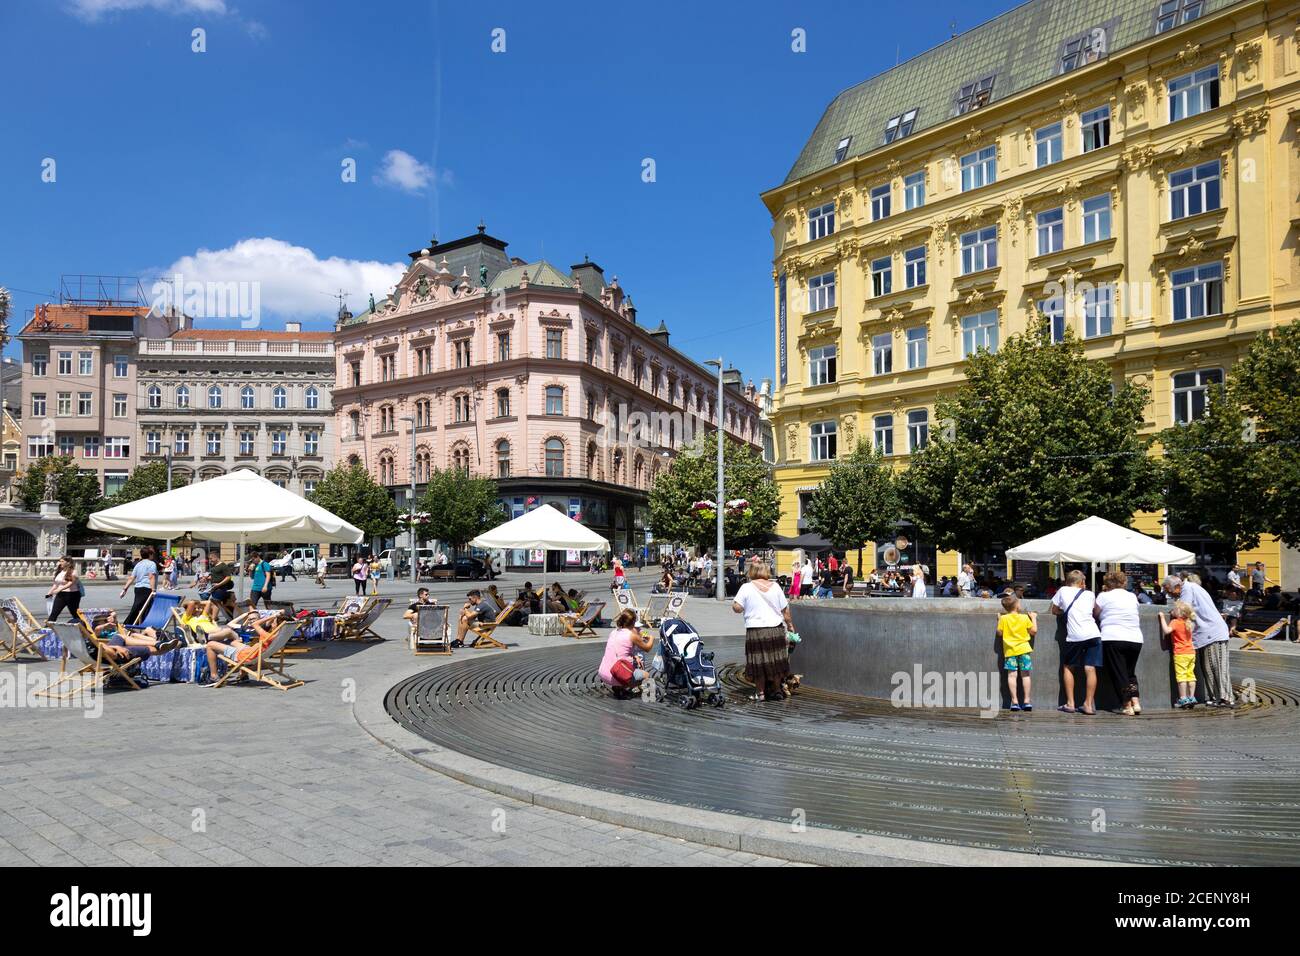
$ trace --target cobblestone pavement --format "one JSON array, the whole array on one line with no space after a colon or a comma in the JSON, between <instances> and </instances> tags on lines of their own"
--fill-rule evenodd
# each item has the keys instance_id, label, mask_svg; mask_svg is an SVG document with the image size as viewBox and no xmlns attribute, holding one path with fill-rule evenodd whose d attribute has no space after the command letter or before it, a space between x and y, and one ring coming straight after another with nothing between
<instances>
[{"instance_id":1,"label":"cobblestone pavement","mask_svg":"<svg viewBox=\"0 0 1300 956\"><path fill-rule=\"evenodd\" d=\"M411 585L383 582L380 588L400 599L379 623L385 643L317 645L292 659L291 670L307 684L288 692L248 684L212 690L188 684L156 684L141 692L110 691L98 720L74 709L0 708L0 865L112 865L299 864L320 865L532 865L786 865L783 861L708 847L584 819L489 794L422 767L373 740L353 719L354 695L382 694L402 677L468 654L502 653L461 651L453 658L412 657L404 641L406 626L400 616ZM306 606L334 603L351 582L332 582L323 591L306 579L277 587L276 596ZM699 602L702 628L740 633L740 622L725 609ZM115 587L90 584L85 606L127 606ZM508 644L535 648L557 640L533 638L520 628L499 630ZM14 591L39 617L44 606L42 587L21 587ZM562 576L567 586L601 589L608 578L575 574ZM466 584L435 586L438 599L460 602ZM20 675L18 664L0 664L0 681ZM498 583L509 594L523 579L513 574ZM56 671L57 663L37 664L25 670Z\"/></svg>"}]
</instances>

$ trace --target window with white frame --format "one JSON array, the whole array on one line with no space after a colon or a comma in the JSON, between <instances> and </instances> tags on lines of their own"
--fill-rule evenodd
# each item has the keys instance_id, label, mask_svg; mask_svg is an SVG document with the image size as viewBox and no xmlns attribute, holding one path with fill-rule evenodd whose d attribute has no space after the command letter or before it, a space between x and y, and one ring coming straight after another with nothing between
<instances>
[{"instance_id":1,"label":"window with white frame","mask_svg":"<svg viewBox=\"0 0 1300 956\"><path fill-rule=\"evenodd\" d=\"M1083 244L1111 239L1111 195L1107 193L1083 200L1082 208Z\"/></svg>"},{"instance_id":2,"label":"window with white frame","mask_svg":"<svg viewBox=\"0 0 1300 956\"><path fill-rule=\"evenodd\" d=\"M1036 166L1040 168L1061 161L1063 153L1062 124L1059 122L1036 130L1035 139Z\"/></svg>"},{"instance_id":3,"label":"window with white frame","mask_svg":"<svg viewBox=\"0 0 1300 956\"><path fill-rule=\"evenodd\" d=\"M160 409L162 406L162 391L161 387L155 384L148 387L146 391L147 403L148 408L153 409Z\"/></svg>"},{"instance_id":4,"label":"window with white frame","mask_svg":"<svg viewBox=\"0 0 1300 956\"><path fill-rule=\"evenodd\" d=\"M78 374L82 376L89 376L93 374L93 351L80 351L78 354Z\"/></svg>"},{"instance_id":5,"label":"window with white frame","mask_svg":"<svg viewBox=\"0 0 1300 956\"><path fill-rule=\"evenodd\" d=\"M1156 18L1156 33L1162 33L1173 29L1177 26L1195 19L1199 17L1203 6L1203 0L1161 0L1157 7Z\"/></svg>"},{"instance_id":6,"label":"window with white frame","mask_svg":"<svg viewBox=\"0 0 1300 956\"><path fill-rule=\"evenodd\" d=\"M989 146L961 157L960 161L961 181L961 188L963 192L989 185L996 181L996 146Z\"/></svg>"},{"instance_id":7,"label":"window with white frame","mask_svg":"<svg viewBox=\"0 0 1300 956\"><path fill-rule=\"evenodd\" d=\"M57 374L61 376L70 376L72 373L72 366L73 360L71 351L61 351L57 353Z\"/></svg>"},{"instance_id":8,"label":"window with white frame","mask_svg":"<svg viewBox=\"0 0 1300 956\"><path fill-rule=\"evenodd\" d=\"M273 390L273 409L282 410L287 408L287 389L282 386L276 386Z\"/></svg>"},{"instance_id":9,"label":"window with white frame","mask_svg":"<svg viewBox=\"0 0 1300 956\"><path fill-rule=\"evenodd\" d=\"M147 431L145 438L145 453L148 455L158 455L161 451L161 433L157 431Z\"/></svg>"},{"instance_id":10,"label":"window with white frame","mask_svg":"<svg viewBox=\"0 0 1300 956\"><path fill-rule=\"evenodd\" d=\"M901 114L889 118L886 123L885 132L885 144L891 143L912 133L918 112L918 108L913 108Z\"/></svg>"},{"instance_id":11,"label":"window with white frame","mask_svg":"<svg viewBox=\"0 0 1300 956\"><path fill-rule=\"evenodd\" d=\"M1169 121L1174 122L1203 113L1219 106L1219 68L1217 64L1176 78L1168 82L1167 88L1169 103Z\"/></svg>"},{"instance_id":12,"label":"window with white frame","mask_svg":"<svg viewBox=\"0 0 1300 956\"><path fill-rule=\"evenodd\" d=\"M870 194L871 217L873 221L878 221L891 216L891 186L887 183L871 189Z\"/></svg>"},{"instance_id":13,"label":"window with white frame","mask_svg":"<svg viewBox=\"0 0 1300 956\"><path fill-rule=\"evenodd\" d=\"M240 395L241 397L241 408L245 410L252 410L255 406L255 391L253 387L245 385L241 389Z\"/></svg>"},{"instance_id":14,"label":"window with white frame","mask_svg":"<svg viewBox=\"0 0 1300 956\"><path fill-rule=\"evenodd\" d=\"M1195 371L1184 372L1173 374L1172 388L1174 421L1178 424L1186 424L1202 418L1208 409L1211 389L1221 387L1223 382L1223 369L1204 369Z\"/></svg>"},{"instance_id":15,"label":"window with white frame","mask_svg":"<svg viewBox=\"0 0 1300 956\"><path fill-rule=\"evenodd\" d=\"M837 376L837 345L827 345L809 350L809 384L813 386L835 383Z\"/></svg>"},{"instance_id":16,"label":"window with white frame","mask_svg":"<svg viewBox=\"0 0 1300 956\"><path fill-rule=\"evenodd\" d=\"M1175 321L1221 314L1223 307L1223 263L1211 263L1186 269L1174 271L1171 276L1173 315Z\"/></svg>"},{"instance_id":17,"label":"window with white frame","mask_svg":"<svg viewBox=\"0 0 1300 956\"><path fill-rule=\"evenodd\" d=\"M223 396L221 387L215 385L208 388L208 408L213 409L218 409L222 407Z\"/></svg>"},{"instance_id":18,"label":"window with white frame","mask_svg":"<svg viewBox=\"0 0 1300 956\"><path fill-rule=\"evenodd\" d=\"M190 432L184 430L175 432L173 437L174 445L174 453L177 455L188 455L190 451Z\"/></svg>"},{"instance_id":19,"label":"window with white frame","mask_svg":"<svg viewBox=\"0 0 1300 956\"><path fill-rule=\"evenodd\" d=\"M1220 207L1221 187L1221 162L1216 160L1187 169L1177 171L1169 174L1170 220L1174 221Z\"/></svg>"},{"instance_id":20,"label":"window with white frame","mask_svg":"<svg viewBox=\"0 0 1300 956\"><path fill-rule=\"evenodd\" d=\"M852 136L846 136L839 140L836 147L834 157L834 163L838 164L846 158L852 140Z\"/></svg>"},{"instance_id":21,"label":"window with white frame","mask_svg":"<svg viewBox=\"0 0 1300 956\"><path fill-rule=\"evenodd\" d=\"M100 436L96 435L88 435L83 437L82 452L84 458L99 458L101 441Z\"/></svg>"},{"instance_id":22,"label":"window with white frame","mask_svg":"<svg viewBox=\"0 0 1300 956\"><path fill-rule=\"evenodd\" d=\"M32 417L44 417L47 413L47 402L45 393L33 393L31 397Z\"/></svg>"},{"instance_id":23,"label":"window with white frame","mask_svg":"<svg viewBox=\"0 0 1300 956\"><path fill-rule=\"evenodd\" d=\"M905 287L910 289L919 287L927 284L926 266L927 262L927 247L923 245L904 251Z\"/></svg>"},{"instance_id":24,"label":"window with white frame","mask_svg":"<svg viewBox=\"0 0 1300 956\"><path fill-rule=\"evenodd\" d=\"M304 454L308 456L315 456L319 454L320 433L312 428L303 432Z\"/></svg>"},{"instance_id":25,"label":"window with white frame","mask_svg":"<svg viewBox=\"0 0 1300 956\"><path fill-rule=\"evenodd\" d=\"M1110 106L1103 106L1092 110L1084 112L1080 115L1080 120L1082 136L1082 152L1086 153L1107 146L1110 141Z\"/></svg>"},{"instance_id":26,"label":"window with white frame","mask_svg":"<svg viewBox=\"0 0 1300 956\"><path fill-rule=\"evenodd\" d=\"M1091 285L1084 288L1082 298L1084 326L1084 337L1089 339L1112 334L1114 313L1115 289L1113 284L1106 283L1099 285Z\"/></svg>"},{"instance_id":27,"label":"window with white frame","mask_svg":"<svg viewBox=\"0 0 1300 956\"><path fill-rule=\"evenodd\" d=\"M564 411L564 389L560 386L547 386L545 389L545 413L548 415L563 415Z\"/></svg>"},{"instance_id":28,"label":"window with white frame","mask_svg":"<svg viewBox=\"0 0 1300 956\"><path fill-rule=\"evenodd\" d=\"M305 392L305 407L309 410L315 410L319 409L319 390L314 386L309 386Z\"/></svg>"},{"instance_id":29,"label":"window with white frame","mask_svg":"<svg viewBox=\"0 0 1300 956\"><path fill-rule=\"evenodd\" d=\"M83 417L92 415L93 409L93 392L78 392L77 411L77 415Z\"/></svg>"},{"instance_id":30,"label":"window with white frame","mask_svg":"<svg viewBox=\"0 0 1300 956\"><path fill-rule=\"evenodd\" d=\"M188 386L182 385L176 388L175 393L175 398L176 408L180 409L189 408L190 404L190 391Z\"/></svg>"},{"instance_id":31,"label":"window with white frame","mask_svg":"<svg viewBox=\"0 0 1300 956\"><path fill-rule=\"evenodd\" d=\"M1040 300L1038 304L1039 311L1048 320L1052 343L1058 343L1064 341L1066 324L1065 319L1064 298L1060 294L1046 299Z\"/></svg>"},{"instance_id":32,"label":"window with white frame","mask_svg":"<svg viewBox=\"0 0 1300 956\"><path fill-rule=\"evenodd\" d=\"M916 326L906 330L905 337L907 370L924 368L927 363L927 328L923 326Z\"/></svg>"},{"instance_id":33,"label":"window with white frame","mask_svg":"<svg viewBox=\"0 0 1300 956\"><path fill-rule=\"evenodd\" d=\"M29 436L27 452L29 460L47 456L53 455L55 446L53 436Z\"/></svg>"},{"instance_id":34,"label":"window with white frame","mask_svg":"<svg viewBox=\"0 0 1300 956\"><path fill-rule=\"evenodd\" d=\"M962 332L963 358L968 358L981 350L996 353L998 345L998 314L996 310L987 311L963 317L961 321Z\"/></svg>"},{"instance_id":35,"label":"window with white frame","mask_svg":"<svg viewBox=\"0 0 1300 956\"><path fill-rule=\"evenodd\" d=\"M127 407L128 403L126 394L116 392L113 396L113 417L118 418L126 418L128 413Z\"/></svg>"},{"instance_id":36,"label":"window with white frame","mask_svg":"<svg viewBox=\"0 0 1300 956\"><path fill-rule=\"evenodd\" d=\"M808 217L808 241L816 240L832 234L835 229L835 205L833 201L809 210Z\"/></svg>"},{"instance_id":37,"label":"window with white frame","mask_svg":"<svg viewBox=\"0 0 1300 956\"><path fill-rule=\"evenodd\" d=\"M991 99L996 74L990 74L970 83L964 85L959 89L956 102L958 115L965 114L986 105Z\"/></svg>"},{"instance_id":38,"label":"window with white frame","mask_svg":"<svg viewBox=\"0 0 1300 956\"><path fill-rule=\"evenodd\" d=\"M129 371L129 357L125 355L114 355L114 378L127 378Z\"/></svg>"},{"instance_id":39,"label":"window with white frame","mask_svg":"<svg viewBox=\"0 0 1300 956\"><path fill-rule=\"evenodd\" d=\"M70 435L59 435L57 441L58 447L58 451L61 456L71 457L75 449L75 437Z\"/></svg>"},{"instance_id":40,"label":"window with white frame","mask_svg":"<svg viewBox=\"0 0 1300 956\"><path fill-rule=\"evenodd\" d=\"M835 307L835 272L830 272L810 278L808 284L808 312L812 313Z\"/></svg>"},{"instance_id":41,"label":"window with white frame","mask_svg":"<svg viewBox=\"0 0 1300 956\"><path fill-rule=\"evenodd\" d=\"M1061 251L1063 247L1064 231L1063 212L1062 208L1040 211L1036 216L1037 254L1042 255Z\"/></svg>"},{"instance_id":42,"label":"window with white frame","mask_svg":"<svg viewBox=\"0 0 1300 956\"><path fill-rule=\"evenodd\" d=\"M1059 72L1062 74L1097 61L1106 55L1108 46L1108 33L1106 28L1099 26L1066 40L1062 46Z\"/></svg>"},{"instance_id":43,"label":"window with white frame","mask_svg":"<svg viewBox=\"0 0 1300 956\"><path fill-rule=\"evenodd\" d=\"M510 333L506 331L502 331L497 333L498 361L508 361L511 356L511 342Z\"/></svg>"},{"instance_id":44,"label":"window with white frame","mask_svg":"<svg viewBox=\"0 0 1300 956\"><path fill-rule=\"evenodd\" d=\"M546 356L549 359L563 359L563 329L547 329L545 338Z\"/></svg>"},{"instance_id":45,"label":"window with white frame","mask_svg":"<svg viewBox=\"0 0 1300 956\"><path fill-rule=\"evenodd\" d=\"M32 375L35 377L46 377L48 373L48 354L34 354L31 359Z\"/></svg>"},{"instance_id":46,"label":"window with white frame","mask_svg":"<svg viewBox=\"0 0 1300 956\"><path fill-rule=\"evenodd\" d=\"M872 358L873 374L880 375L892 373L892 348L893 338L892 333L875 334L872 338Z\"/></svg>"},{"instance_id":47,"label":"window with white frame","mask_svg":"<svg viewBox=\"0 0 1300 956\"><path fill-rule=\"evenodd\" d=\"M57 395L57 409L56 414L59 416L70 416L72 413L72 392L59 392Z\"/></svg>"},{"instance_id":48,"label":"window with white frame","mask_svg":"<svg viewBox=\"0 0 1300 956\"><path fill-rule=\"evenodd\" d=\"M221 455L222 435L220 431L211 430L206 433L206 455Z\"/></svg>"},{"instance_id":49,"label":"window with white frame","mask_svg":"<svg viewBox=\"0 0 1300 956\"><path fill-rule=\"evenodd\" d=\"M892 259L888 255L872 261L870 266L872 295L876 297L890 294L892 290Z\"/></svg>"},{"instance_id":50,"label":"window with white frame","mask_svg":"<svg viewBox=\"0 0 1300 956\"><path fill-rule=\"evenodd\" d=\"M910 210L922 207L925 203L925 171L918 171L905 177L903 182L904 200L904 210Z\"/></svg>"},{"instance_id":51,"label":"window with white frame","mask_svg":"<svg viewBox=\"0 0 1300 956\"><path fill-rule=\"evenodd\" d=\"M873 420L873 435L875 448L882 455L894 455L893 430L893 419L891 415L876 415Z\"/></svg>"},{"instance_id":52,"label":"window with white frame","mask_svg":"<svg viewBox=\"0 0 1300 956\"><path fill-rule=\"evenodd\" d=\"M506 388L496 390L496 412L498 418L503 418L510 417L511 411L510 391Z\"/></svg>"},{"instance_id":53,"label":"window with white frame","mask_svg":"<svg viewBox=\"0 0 1300 956\"><path fill-rule=\"evenodd\" d=\"M467 338L454 342L454 359L456 368L461 368L468 367L471 363L471 343Z\"/></svg>"},{"instance_id":54,"label":"window with white frame","mask_svg":"<svg viewBox=\"0 0 1300 956\"><path fill-rule=\"evenodd\" d=\"M837 455L837 427L834 421L813 422L810 429L810 458L814 461L825 461L834 460Z\"/></svg>"},{"instance_id":55,"label":"window with white frame","mask_svg":"<svg viewBox=\"0 0 1300 956\"><path fill-rule=\"evenodd\" d=\"M129 437L123 436L113 436L104 438L104 457L110 459L123 459L130 457L130 441Z\"/></svg>"},{"instance_id":56,"label":"window with white frame","mask_svg":"<svg viewBox=\"0 0 1300 956\"><path fill-rule=\"evenodd\" d=\"M461 393L454 396L453 401L453 421L456 423L461 423L469 421L470 417L470 399L468 393Z\"/></svg>"},{"instance_id":57,"label":"window with white frame","mask_svg":"<svg viewBox=\"0 0 1300 956\"><path fill-rule=\"evenodd\" d=\"M997 267L997 226L989 226L982 229L962 234L960 238L962 269L963 275Z\"/></svg>"},{"instance_id":58,"label":"window with white frame","mask_svg":"<svg viewBox=\"0 0 1300 956\"><path fill-rule=\"evenodd\" d=\"M255 432L251 430L241 430L238 434L238 454L241 456L253 456L255 453L255 443L256 439Z\"/></svg>"},{"instance_id":59,"label":"window with white frame","mask_svg":"<svg viewBox=\"0 0 1300 956\"><path fill-rule=\"evenodd\" d=\"M923 409L909 411L907 417L908 443L909 452L914 453L924 448L928 442L929 425L928 418L928 410Z\"/></svg>"},{"instance_id":60,"label":"window with white frame","mask_svg":"<svg viewBox=\"0 0 1300 956\"><path fill-rule=\"evenodd\" d=\"M287 431L283 430L273 430L271 433L271 451L272 455L282 456L287 454Z\"/></svg>"}]
</instances>

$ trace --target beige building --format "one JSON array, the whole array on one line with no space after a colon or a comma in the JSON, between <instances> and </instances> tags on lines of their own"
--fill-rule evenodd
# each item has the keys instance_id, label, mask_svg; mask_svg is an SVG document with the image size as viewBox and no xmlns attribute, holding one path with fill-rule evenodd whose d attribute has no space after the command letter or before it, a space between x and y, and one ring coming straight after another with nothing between
<instances>
[{"instance_id":1,"label":"beige building","mask_svg":"<svg viewBox=\"0 0 1300 956\"><path fill-rule=\"evenodd\" d=\"M829 106L785 181L763 195L773 222L778 391L774 415L786 535L799 533L806 496L859 437L869 438L903 467L911 451L929 441L936 399L961 383L964 357L1022 331L1039 310L1050 316L1055 335L1071 327L1091 357L1108 361L1116 376L1152 387L1144 428L1150 432L1203 415L1206 397L1259 333L1300 317L1299 207L1300 3L1257 0L1086 0L1074 3L1034 0L838 95ZM1190 516L1169 514L1169 539L1208 557L1212 568L1236 560L1264 560L1272 577L1297 578L1297 555L1268 540L1252 553L1225 554L1200 536ZM1001 556L936 553L912 535L907 547L951 576L963 557L996 565ZM1161 534L1163 515L1140 515L1140 528Z\"/></svg>"}]
</instances>

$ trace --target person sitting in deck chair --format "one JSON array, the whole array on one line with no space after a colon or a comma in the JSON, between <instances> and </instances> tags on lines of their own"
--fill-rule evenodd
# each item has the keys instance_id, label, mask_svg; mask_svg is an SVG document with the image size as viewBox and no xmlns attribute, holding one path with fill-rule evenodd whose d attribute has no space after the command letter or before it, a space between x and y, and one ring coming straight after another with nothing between
<instances>
[{"instance_id":1,"label":"person sitting in deck chair","mask_svg":"<svg viewBox=\"0 0 1300 956\"><path fill-rule=\"evenodd\" d=\"M279 625L289 617L286 611L277 611L267 616L259 618L256 614L247 615L246 619L247 629L236 635L229 641L209 640L205 646L209 672L214 683L205 686L214 686L217 679L217 659L219 655L231 661L250 661L274 639ZM246 644L243 638L249 639Z\"/></svg>"},{"instance_id":2,"label":"person sitting in deck chair","mask_svg":"<svg viewBox=\"0 0 1300 956\"><path fill-rule=\"evenodd\" d=\"M96 616L91 626L96 636L104 645L104 655L122 663L133 657L142 658L167 652L181 646L183 642L177 639L159 641L157 634L151 627L135 633L122 631L115 611L110 611L106 614Z\"/></svg>"},{"instance_id":3,"label":"person sitting in deck chair","mask_svg":"<svg viewBox=\"0 0 1300 956\"><path fill-rule=\"evenodd\" d=\"M417 589L416 599L409 606L403 617L410 622L414 626L418 621L418 609L423 606L437 606L437 600L430 597L430 593L428 587L421 587Z\"/></svg>"},{"instance_id":4,"label":"person sitting in deck chair","mask_svg":"<svg viewBox=\"0 0 1300 956\"><path fill-rule=\"evenodd\" d=\"M466 601L461 610L458 621L456 638L452 643L453 648L463 648L466 635L473 624L482 621L493 621L500 612L494 610L483 602L482 595L478 588L468 592Z\"/></svg>"},{"instance_id":5,"label":"person sitting in deck chair","mask_svg":"<svg viewBox=\"0 0 1300 956\"><path fill-rule=\"evenodd\" d=\"M510 606L510 611L502 622L506 626L526 626L530 613L530 599L522 590Z\"/></svg>"},{"instance_id":6,"label":"person sitting in deck chair","mask_svg":"<svg viewBox=\"0 0 1300 956\"><path fill-rule=\"evenodd\" d=\"M208 641L228 642L239 639L239 635L234 626L243 621L247 614L232 619L231 626L221 625L216 622L217 606L213 601L192 600L184 601L181 607L180 616L182 625Z\"/></svg>"}]
</instances>

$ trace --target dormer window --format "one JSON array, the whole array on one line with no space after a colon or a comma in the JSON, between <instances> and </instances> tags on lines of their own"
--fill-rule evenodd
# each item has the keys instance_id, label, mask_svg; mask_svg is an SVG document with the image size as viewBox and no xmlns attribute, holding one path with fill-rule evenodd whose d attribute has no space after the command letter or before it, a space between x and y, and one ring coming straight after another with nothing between
<instances>
[{"instance_id":1,"label":"dormer window","mask_svg":"<svg viewBox=\"0 0 1300 956\"><path fill-rule=\"evenodd\" d=\"M836 148L834 162L837 164L843 161L847 154L853 136L846 136L840 140Z\"/></svg>"},{"instance_id":2,"label":"dormer window","mask_svg":"<svg viewBox=\"0 0 1300 956\"><path fill-rule=\"evenodd\" d=\"M984 106L990 101L996 74L990 74L960 88L957 99L957 111L959 115L967 113Z\"/></svg>"},{"instance_id":3,"label":"dormer window","mask_svg":"<svg viewBox=\"0 0 1300 956\"><path fill-rule=\"evenodd\" d=\"M897 116L892 117L887 121L885 129L885 144L890 143L907 136L912 132L918 112L918 108L913 108Z\"/></svg>"},{"instance_id":4,"label":"dormer window","mask_svg":"<svg viewBox=\"0 0 1300 956\"><path fill-rule=\"evenodd\" d=\"M1191 21L1199 17L1203 6L1202 0L1162 0L1157 7L1156 18L1156 33L1162 33L1173 29L1177 26Z\"/></svg>"},{"instance_id":5,"label":"dormer window","mask_svg":"<svg viewBox=\"0 0 1300 956\"><path fill-rule=\"evenodd\" d=\"M1108 26L1104 25L1095 27L1082 34L1067 39L1061 47L1059 73L1065 73L1097 61L1106 56L1109 46L1109 37Z\"/></svg>"}]
</instances>

